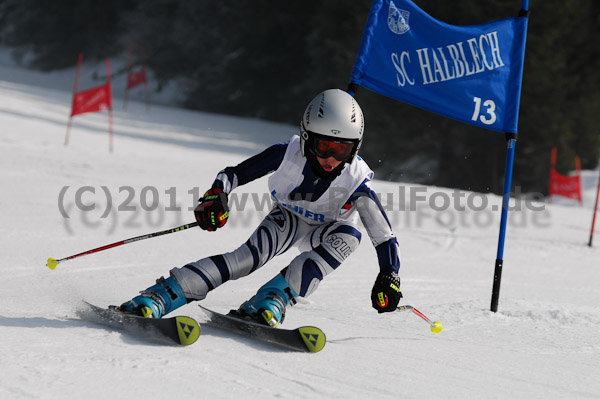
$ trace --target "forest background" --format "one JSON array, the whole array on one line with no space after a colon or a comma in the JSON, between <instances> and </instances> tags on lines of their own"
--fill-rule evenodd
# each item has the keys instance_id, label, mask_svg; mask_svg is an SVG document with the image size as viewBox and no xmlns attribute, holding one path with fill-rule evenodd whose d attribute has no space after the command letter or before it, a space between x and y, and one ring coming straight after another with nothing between
<instances>
[{"instance_id":1,"label":"forest background","mask_svg":"<svg viewBox=\"0 0 600 399\"><path fill-rule=\"evenodd\" d=\"M172 0L64 0L51 2L35 0L0 0L0 45L12 48L14 59L30 68L47 71L73 67L78 53L83 52L88 61L126 54L131 42L144 47L148 64L159 91L167 84L175 82L183 95L177 104L169 104L203 111L298 124L307 102L319 91L334 87L346 90L370 6L371 0L281 2L262 0L179 1ZM513 187L523 192L547 192L551 147L558 147L557 171L564 174L575 168L574 157L580 156L584 170L596 168L600 157L600 137L598 125L600 105L600 3L594 0L531 0ZM503 134L460 123L359 88L356 96L366 116L366 134L361 153L382 180L412 182L499 194L502 190L506 148ZM416 0L416 4L435 18L454 25L474 25L517 15L521 2L501 0L468 1Z\"/></svg>"}]
</instances>

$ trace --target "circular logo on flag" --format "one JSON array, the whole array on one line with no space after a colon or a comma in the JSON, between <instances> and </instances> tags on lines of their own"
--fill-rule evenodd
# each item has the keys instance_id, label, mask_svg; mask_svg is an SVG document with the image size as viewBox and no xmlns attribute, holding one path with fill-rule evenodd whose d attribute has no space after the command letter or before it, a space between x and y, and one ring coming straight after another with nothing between
<instances>
[{"instance_id":1,"label":"circular logo on flag","mask_svg":"<svg viewBox=\"0 0 600 399\"><path fill-rule=\"evenodd\" d=\"M392 32L399 35L407 32L410 28L408 23L410 14L407 10L398 9L392 1L390 1L389 11L388 16L388 26Z\"/></svg>"}]
</instances>

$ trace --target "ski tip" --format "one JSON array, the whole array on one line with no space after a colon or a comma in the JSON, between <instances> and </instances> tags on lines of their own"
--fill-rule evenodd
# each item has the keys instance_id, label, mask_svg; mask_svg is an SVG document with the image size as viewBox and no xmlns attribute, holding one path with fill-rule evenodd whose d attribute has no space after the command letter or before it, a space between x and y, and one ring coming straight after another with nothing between
<instances>
[{"instance_id":1,"label":"ski tip","mask_svg":"<svg viewBox=\"0 0 600 399\"><path fill-rule=\"evenodd\" d=\"M313 353L318 352L324 348L326 341L326 337L323 331L316 327L308 326L298 328L301 337L305 344L308 351Z\"/></svg>"},{"instance_id":2,"label":"ski tip","mask_svg":"<svg viewBox=\"0 0 600 399\"><path fill-rule=\"evenodd\" d=\"M200 334L200 327L196 320L186 316L175 316L177 329L180 343L183 346L191 345L199 338Z\"/></svg>"},{"instance_id":3,"label":"ski tip","mask_svg":"<svg viewBox=\"0 0 600 399\"><path fill-rule=\"evenodd\" d=\"M206 314L209 314L213 312L203 306L199 304L198 303L198 307L203 310Z\"/></svg>"}]
</instances>

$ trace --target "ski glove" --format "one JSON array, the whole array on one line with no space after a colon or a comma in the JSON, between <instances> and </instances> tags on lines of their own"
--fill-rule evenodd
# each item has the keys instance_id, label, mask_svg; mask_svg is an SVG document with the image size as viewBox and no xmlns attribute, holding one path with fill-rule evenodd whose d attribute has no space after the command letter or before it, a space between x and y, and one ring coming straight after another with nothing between
<instances>
[{"instance_id":1,"label":"ski glove","mask_svg":"<svg viewBox=\"0 0 600 399\"><path fill-rule=\"evenodd\" d=\"M394 272L380 272L377 277L372 289L371 298L373 308L377 310L380 313L395 311L401 298L403 297L400 291L400 277Z\"/></svg>"},{"instance_id":2,"label":"ski glove","mask_svg":"<svg viewBox=\"0 0 600 399\"><path fill-rule=\"evenodd\" d=\"M229 215L228 198L227 194L223 192L220 188L213 188L208 190L200 200L199 205L195 208L194 213L197 223L203 230L212 231L222 227L226 224Z\"/></svg>"}]
</instances>

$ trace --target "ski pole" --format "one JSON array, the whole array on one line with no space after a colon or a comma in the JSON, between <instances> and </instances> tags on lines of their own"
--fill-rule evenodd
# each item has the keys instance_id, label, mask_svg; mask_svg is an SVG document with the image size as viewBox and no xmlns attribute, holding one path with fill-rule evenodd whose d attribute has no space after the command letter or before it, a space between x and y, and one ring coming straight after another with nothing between
<instances>
[{"instance_id":1,"label":"ski pole","mask_svg":"<svg viewBox=\"0 0 600 399\"><path fill-rule=\"evenodd\" d=\"M430 328L433 333L438 333L442 331L442 326L441 322L437 321L431 321L430 319L417 309L410 305L405 305L397 307L396 311L410 311L424 320L430 325Z\"/></svg>"},{"instance_id":2,"label":"ski pole","mask_svg":"<svg viewBox=\"0 0 600 399\"><path fill-rule=\"evenodd\" d=\"M146 239L160 236L188 229L198 225L197 221L192 223L186 224L181 226L170 229L149 234L131 238L86 251L78 254L73 255L60 259L48 258L47 263L47 267L52 270L56 269L57 265L62 262L65 261L97 252L138 241Z\"/></svg>"}]
</instances>

